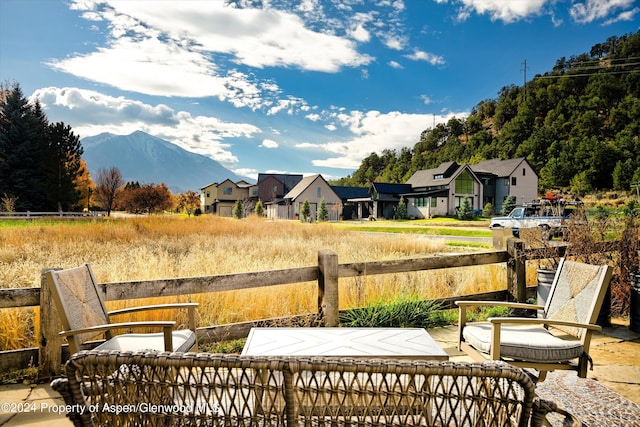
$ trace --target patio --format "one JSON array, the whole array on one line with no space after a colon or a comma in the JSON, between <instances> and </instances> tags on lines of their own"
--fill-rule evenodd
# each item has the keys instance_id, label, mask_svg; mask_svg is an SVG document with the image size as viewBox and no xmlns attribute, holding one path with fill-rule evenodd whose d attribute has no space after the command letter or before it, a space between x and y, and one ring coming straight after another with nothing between
<instances>
[{"instance_id":1,"label":"patio","mask_svg":"<svg viewBox=\"0 0 640 427\"><path fill-rule=\"evenodd\" d=\"M603 333L595 334L590 350L594 361L594 371L589 371L587 380L578 379L574 373L556 375L550 374L547 380L538 386L539 394L545 398L557 400L560 405L567 408L584 420L586 425L611 426L623 425L640 427L640 334L630 331L624 321L614 319L612 326L604 329ZM47 424L52 427L73 425L60 411L64 408L62 399L49 387L48 383L34 385L22 384L0 386L0 426L32 426ZM457 326L431 329L429 332L447 353L452 361L471 361L466 355L457 350ZM591 402L598 402L599 408L594 407Z\"/></svg>"}]
</instances>

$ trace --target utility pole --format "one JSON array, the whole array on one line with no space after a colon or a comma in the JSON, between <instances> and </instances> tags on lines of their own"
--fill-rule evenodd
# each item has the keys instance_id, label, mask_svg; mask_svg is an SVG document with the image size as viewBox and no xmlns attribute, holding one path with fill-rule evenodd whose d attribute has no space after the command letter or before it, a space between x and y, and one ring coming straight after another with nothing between
<instances>
[{"instance_id":1,"label":"utility pole","mask_svg":"<svg viewBox=\"0 0 640 427\"><path fill-rule=\"evenodd\" d=\"M524 80L524 84L523 86L524 90L523 95L524 93L524 100L526 103L526 88L527 76L526 78L527 72L527 63L526 59L525 59L522 64L523 64Z\"/></svg>"},{"instance_id":2,"label":"utility pole","mask_svg":"<svg viewBox=\"0 0 640 427\"><path fill-rule=\"evenodd\" d=\"M636 189L638 200L640 203L640 184L631 184L631 187L635 187Z\"/></svg>"}]
</instances>

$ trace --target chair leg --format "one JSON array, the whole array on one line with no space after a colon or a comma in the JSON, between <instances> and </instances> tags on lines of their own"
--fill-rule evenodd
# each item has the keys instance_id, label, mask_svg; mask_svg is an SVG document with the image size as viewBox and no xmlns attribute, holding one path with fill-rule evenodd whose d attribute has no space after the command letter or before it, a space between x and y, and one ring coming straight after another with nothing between
<instances>
[{"instance_id":1,"label":"chair leg","mask_svg":"<svg viewBox=\"0 0 640 427\"><path fill-rule=\"evenodd\" d=\"M578 377L582 378L586 378L587 376L587 372L589 363L589 359L588 355L584 354L579 357L578 362Z\"/></svg>"}]
</instances>

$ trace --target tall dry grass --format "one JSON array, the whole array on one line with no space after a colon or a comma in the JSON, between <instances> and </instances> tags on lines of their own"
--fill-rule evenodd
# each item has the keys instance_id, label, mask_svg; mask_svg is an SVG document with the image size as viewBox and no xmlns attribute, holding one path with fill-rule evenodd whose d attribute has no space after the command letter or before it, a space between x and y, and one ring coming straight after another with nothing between
<instances>
[{"instance_id":1,"label":"tall dry grass","mask_svg":"<svg viewBox=\"0 0 640 427\"><path fill-rule=\"evenodd\" d=\"M330 224L308 224L286 221L267 221L253 217L241 221L210 216L188 218L177 216L153 216L137 218L102 220L92 222L40 223L0 228L0 287L31 287L40 285L40 272L47 268L68 268L87 262L91 263L98 282L109 282L212 275L317 265L317 251L329 248L338 254L340 262L374 261L421 256L449 251L440 243L407 235L376 235L334 229ZM470 268L341 279L340 308L348 308L404 292L431 298L492 290L505 283L504 267L499 266L483 266ZM110 309L133 305L167 301L195 301L201 304L199 311L201 325L211 325L313 312L317 310L317 291L315 282L255 289L139 301L121 301L108 303ZM0 349L12 349L33 346L38 335L37 309L16 309L0 309ZM159 313L157 318L175 317L175 313Z\"/></svg>"}]
</instances>

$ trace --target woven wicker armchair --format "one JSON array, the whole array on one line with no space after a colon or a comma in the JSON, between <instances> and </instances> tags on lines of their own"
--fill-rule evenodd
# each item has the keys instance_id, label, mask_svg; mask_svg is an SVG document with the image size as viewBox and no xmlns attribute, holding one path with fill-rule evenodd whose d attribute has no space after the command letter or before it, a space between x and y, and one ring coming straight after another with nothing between
<instances>
[{"instance_id":1,"label":"woven wicker armchair","mask_svg":"<svg viewBox=\"0 0 640 427\"><path fill-rule=\"evenodd\" d=\"M96 351L83 351L72 356L66 365L66 378L55 379L52 384L73 411L68 414L76 426L156 426L373 426L535 426L542 425L546 413L558 410L554 404L534 397L535 385L524 372L503 362L459 363L437 361L403 361L383 359L368 360L295 357L266 357L186 353L144 353Z\"/></svg>"},{"instance_id":2,"label":"woven wicker armchair","mask_svg":"<svg viewBox=\"0 0 640 427\"><path fill-rule=\"evenodd\" d=\"M51 270L46 272L47 282L64 329L60 334L68 340L71 354L81 351L85 342L104 335L107 339L94 349L129 351L146 350L186 352L197 350L195 310L199 303L181 303L140 306L111 311L107 311L103 299L103 294L88 263L81 266L64 270ZM156 321L111 323L113 316L141 311L166 309L186 309L188 314L188 329L173 330L176 321ZM163 329L160 333L131 333L115 335L111 332L118 329L141 329L144 328Z\"/></svg>"}]
</instances>

